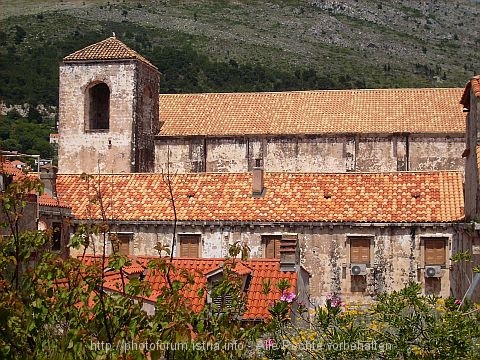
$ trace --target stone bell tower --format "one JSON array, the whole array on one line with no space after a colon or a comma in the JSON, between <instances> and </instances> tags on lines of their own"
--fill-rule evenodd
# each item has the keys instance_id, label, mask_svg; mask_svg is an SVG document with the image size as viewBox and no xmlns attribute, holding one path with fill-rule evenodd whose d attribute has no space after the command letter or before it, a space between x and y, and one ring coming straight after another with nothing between
<instances>
[{"instance_id":1,"label":"stone bell tower","mask_svg":"<svg viewBox=\"0 0 480 360\"><path fill-rule=\"evenodd\" d=\"M107 173L153 172L155 156L154 136L159 130L159 92L160 74L157 68L144 58L113 36L66 56L60 66L59 93L59 173L85 173L90 174Z\"/></svg>"}]
</instances>

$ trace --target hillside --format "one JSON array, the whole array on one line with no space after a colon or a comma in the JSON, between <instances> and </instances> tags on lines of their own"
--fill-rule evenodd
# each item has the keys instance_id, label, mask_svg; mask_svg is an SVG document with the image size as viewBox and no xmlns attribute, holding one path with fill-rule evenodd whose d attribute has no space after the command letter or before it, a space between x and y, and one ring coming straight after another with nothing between
<instances>
[{"instance_id":1,"label":"hillside","mask_svg":"<svg viewBox=\"0 0 480 360\"><path fill-rule=\"evenodd\" d=\"M115 33L124 42L151 60L162 72L161 92L234 91L272 91L302 89L402 87L442 87L463 86L471 75L479 73L480 39L477 20L480 15L480 4L474 1L460 0L401 1L354 0L350 1L316 0L280 0L267 2L251 0L195 1L150 1L4 0L0 17L0 99L10 103L42 103L53 105L57 103L58 62L68 53Z\"/></svg>"}]
</instances>

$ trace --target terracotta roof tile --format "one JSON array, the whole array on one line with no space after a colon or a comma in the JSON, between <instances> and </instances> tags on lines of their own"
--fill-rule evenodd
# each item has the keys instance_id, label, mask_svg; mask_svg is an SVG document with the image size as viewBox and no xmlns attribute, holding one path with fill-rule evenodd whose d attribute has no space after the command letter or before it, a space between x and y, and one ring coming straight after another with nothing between
<instances>
[{"instance_id":1,"label":"terracotta roof tile","mask_svg":"<svg viewBox=\"0 0 480 360\"><path fill-rule=\"evenodd\" d=\"M44 193L38 197L38 201L39 205L46 206L66 208L67 208L71 207L66 202L59 199L47 193Z\"/></svg>"},{"instance_id":2,"label":"terracotta roof tile","mask_svg":"<svg viewBox=\"0 0 480 360\"><path fill-rule=\"evenodd\" d=\"M13 179L18 179L26 176L26 175L22 170L17 167L15 162L12 162L8 160L0 159L0 173L9 175L13 175Z\"/></svg>"},{"instance_id":3,"label":"terracotta roof tile","mask_svg":"<svg viewBox=\"0 0 480 360\"><path fill-rule=\"evenodd\" d=\"M26 177L33 178L38 178L38 174L31 173L27 174L25 173L15 165L22 162L4 160L0 162L0 173L8 174L9 175L13 175L13 180L15 181ZM68 204L58 199L47 193L44 193L38 197L38 204L43 206L47 206L68 208L69 206Z\"/></svg>"},{"instance_id":4,"label":"terracotta roof tile","mask_svg":"<svg viewBox=\"0 0 480 360\"><path fill-rule=\"evenodd\" d=\"M475 97L479 97L480 99L480 75L476 76L471 79L471 86L473 90Z\"/></svg>"},{"instance_id":5,"label":"terracotta roof tile","mask_svg":"<svg viewBox=\"0 0 480 360\"><path fill-rule=\"evenodd\" d=\"M160 95L160 119L163 124L159 136L219 136L311 134L368 133L373 134L396 133L465 133L465 121L462 109L458 102L463 90L459 88L433 89L383 89L361 90L340 90L250 93L177 94Z\"/></svg>"},{"instance_id":6,"label":"terracotta roof tile","mask_svg":"<svg viewBox=\"0 0 480 360\"><path fill-rule=\"evenodd\" d=\"M246 261L237 261L233 270L241 275L245 275L244 270L249 268L252 278L247 295L247 308L243 318L250 319L264 319L270 316L268 309L273 302L280 299L281 294L276 286L280 280L286 280L290 285L289 291L297 291L297 272L281 271L279 259L251 259ZM226 259L174 258L171 279L181 279L180 272L185 270L192 276L194 281L193 285L184 291L183 295L189 303L193 311L201 311L205 304L206 296L200 297L198 293L206 284L207 280L205 274L219 268ZM153 291L148 300L155 301L160 294L160 289L167 285L164 273L157 270L148 269L144 280L150 283ZM103 286L114 291L119 289L120 277L115 278L113 273ZM147 267L149 261L160 258L143 257L132 257L133 262ZM99 264L99 257L87 256L84 261L87 265ZM263 283L268 281L271 285L270 290L267 294L263 293Z\"/></svg>"},{"instance_id":7,"label":"terracotta roof tile","mask_svg":"<svg viewBox=\"0 0 480 360\"><path fill-rule=\"evenodd\" d=\"M63 59L65 62L76 61L91 61L114 60L126 60L133 59L138 60L156 69L156 67L143 57L115 37L109 37L109 38L81 49L67 56Z\"/></svg>"},{"instance_id":8,"label":"terracotta roof tile","mask_svg":"<svg viewBox=\"0 0 480 360\"><path fill-rule=\"evenodd\" d=\"M265 222L449 222L463 219L463 193L462 176L460 172L437 172L348 173L344 174L302 173L265 173L265 195L259 198L252 196L252 177L250 173L208 173L171 175L178 221L232 221ZM97 198L97 189L101 192L106 218L124 221L169 221L173 219L173 213L167 188L161 174L116 174L91 177L88 181L78 175L58 175L57 191L61 199L70 205L76 219L101 219Z\"/></svg>"}]
</instances>

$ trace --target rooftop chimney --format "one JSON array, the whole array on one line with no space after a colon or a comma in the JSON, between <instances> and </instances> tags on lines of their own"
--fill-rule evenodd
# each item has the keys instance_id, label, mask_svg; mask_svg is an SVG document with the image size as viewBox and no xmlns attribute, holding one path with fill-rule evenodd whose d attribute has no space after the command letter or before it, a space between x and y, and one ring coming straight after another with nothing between
<instances>
[{"instance_id":1,"label":"rooftop chimney","mask_svg":"<svg viewBox=\"0 0 480 360\"><path fill-rule=\"evenodd\" d=\"M254 197L259 197L263 196L265 191L264 182L264 170L261 166L261 162L260 159L256 159L256 163L254 169L253 167L252 175L253 179L252 184L252 193Z\"/></svg>"},{"instance_id":2,"label":"rooftop chimney","mask_svg":"<svg viewBox=\"0 0 480 360\"><path fill-rule=\"evenodd\" d=\"M41 167L40 179L43 183L45 192L48 193L53 196L56 197L56 181L58 169L57 167L50 165L52 164L48 164Z\"/></svg>"},{"instance_id":3,"label":"rooftop chimney","mask_svg":"<svg viewBox=\"0 0 480 360\"><path fill-rule=\"evenodd\" d=\"M284 234L280 242L280 271L298 271L300 263L300 254L298 242L298 234Z\"/></svg>"}]
</instances>

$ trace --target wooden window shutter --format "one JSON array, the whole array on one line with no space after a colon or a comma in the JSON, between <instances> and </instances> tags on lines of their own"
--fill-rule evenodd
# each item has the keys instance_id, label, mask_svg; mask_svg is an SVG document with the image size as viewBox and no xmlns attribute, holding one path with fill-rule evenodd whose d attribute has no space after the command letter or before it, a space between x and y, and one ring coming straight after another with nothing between
<instances>
[{"instance_id":1,"label":"wooden window shutter","mask_svg":"<svg viewBox=\"0 0 480 360\"><path fill-rule=\"evenodd\" d=\"M350 264L370 264L370 245L371 239L367 237L358 237L354 238L350 238Z\"/></svg>"},{"instance_id":2,"label":"wooden window shutter","mask_svg":"<svg viewBox=\"0 0 480 360\"><path fill-rule=\"evenodd\" d=\"M180 257L185 257L198 258L199 256L199 251L200 235L196 235L194 234L192 235L180 235L179 240L180 238Z\"/></svg>"},{"instance_id":3,"label":"wooden window shutter","mask_svg":"<svg viewBox=\"0 0 480 360\"><path fill-rule=\"evenodd\" d=\"M446 261L446 238L429 238L424 240L424 257L425 265L445 265Z\"/></svg>"},{"instance_id":4,"label":"wooden window shutter","mask_svg":"<svg viewBox=\"0 0 480 360\"><path fill-rule=\"evenodd\" d=\"M130 247L131 235L123 234L117 234L117 236L119 243L119 254L122 255L130 255Z\"/></svg>"},{"instance_id":5,"label":"wooden window shutter","mask_svg":"<svg viewBox=\"0 0 480 360\"><path fill-rule=\"evenodd\" d=\"M274 258L279 259L280 257L280 249L281 235L267 235L269 236L264 236L262 237L265 244L265 258L269 258L272 259Z\"/></svg>"}]
</instances>

